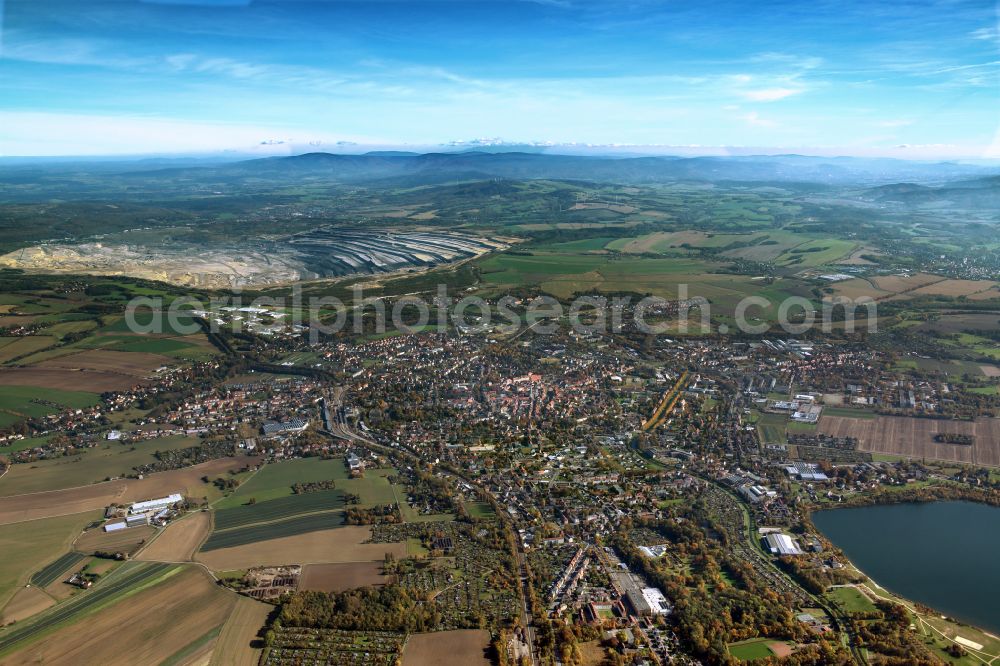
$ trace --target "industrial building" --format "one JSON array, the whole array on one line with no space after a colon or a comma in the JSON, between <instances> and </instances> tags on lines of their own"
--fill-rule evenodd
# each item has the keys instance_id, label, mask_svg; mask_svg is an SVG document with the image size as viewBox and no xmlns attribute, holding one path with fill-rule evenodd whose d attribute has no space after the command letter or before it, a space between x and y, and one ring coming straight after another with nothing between
<instances>
[{"instance_id":1,"label":"industrial building","mask_svg":"<svg viewBox=\"0 0 1000 666\"><path fill-rule=\"evenodd\" d=\"M828 481L829 477L824 473L819 470L818 466L812 463L803 463L795 463L785 466L785 471L790 477L805 481Z\"/></svg>"},{"instance_id":2,"label":"industrial building","mask_svg":"<svg viewBox=\"0 0 1000 666\"><path fill-rule=\"evenodd\" d=\"M283 433L304 431L309 425L309 421L298 419L285 422L273 422L265 423L262 429L264 435L275 435Z\"/></svg>"},{"instance_id":3,"label":"industrial building","mask_svg":"<svg viewBox=\"0 0 1000 666\"><path fill-rule=\"evenodd\" d=\"M129 510L129 514L137 514L154 511L159 511L163 509L179 503L183 501L183 496L179 494L175 493L166 497L140 502L132 504Z\"/></svg>"},{"instance_id":4,"label":"industrial building","mask_svg":"<svg viewBox=\"0 0 1000 666\"><path fill-rule=\"evenodd\" d=\"M784 556L795 556L804 554L792 537L781 533L774 533L766 536L764 540L766 546L772 554Z\"/></svg>"}]
</instances>

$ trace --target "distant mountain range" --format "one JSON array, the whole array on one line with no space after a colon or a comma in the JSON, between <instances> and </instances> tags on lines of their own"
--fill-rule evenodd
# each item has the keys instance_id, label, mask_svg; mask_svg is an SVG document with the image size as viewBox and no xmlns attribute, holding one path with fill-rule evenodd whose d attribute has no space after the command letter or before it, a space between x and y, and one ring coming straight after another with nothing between
<instances>
[{"instance_id":1,"label":"distant mountain range","mask_svg":"<svg viewBox=\"0 0 1000 666\"><path fill-rule=\"evenodd\" d=\"M941 186L929 186L911 182L879 186L867 190L862 194L863 198L873 201L898 203L913 207L931 205L970 209L1000 209L1000 176L995 175L951 182Z\"/></svg>"},{"instance_id":2,"label":"distant mountain range","mask_svg":"<svg viewBox=\"0 0 1000 666\"><path fill-rule=\"evenodd\" d=\"M205 167L185 167L152 171L132 171L131 176L154 177L188 176L225 179L266 178L277 180L293 177L327 178L340 182L371 183L381 181L398 181L409 185L459 180L477 180L494 178L579 180L603 182L642 183L688 181L765 183L770 182L807 182L834 185L859 184L871 185L907 181L926 185L996 174L997 169L948 162L930 163L884 159L815 157L794 155L733 157L598 157L512 152L409 153L389 151L355 155L324 153L311 153L289 157L271 157Z\"/></svg>"}]
</instances>

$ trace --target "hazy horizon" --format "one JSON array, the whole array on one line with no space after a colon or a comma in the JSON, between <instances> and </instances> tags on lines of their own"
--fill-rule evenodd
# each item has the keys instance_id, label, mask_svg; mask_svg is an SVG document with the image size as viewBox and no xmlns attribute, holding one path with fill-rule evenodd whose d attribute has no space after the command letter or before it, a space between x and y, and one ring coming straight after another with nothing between
<instances>
[{"instance_id":1,"label":"hazy horizon","mask_svg":"<svg viewBox=\"0 0 1000 666\"><path fill-rule=\"evenodd\" d=\"M89 3L0 1L0 156L81 156L244 152L280 155L307 147L334 152L341 143L398 148L440 146L477 137L503 137L513 142L629 147L664 146L727 154L751 146L760 152L942 159L1000 157L996 108L1000 108L1000 41L996 5L982 2L930 2L902 7L893 3L717 4L557 0L540 2L288 2L216 0L101 0Z\"/></svg>"}]
</instances>

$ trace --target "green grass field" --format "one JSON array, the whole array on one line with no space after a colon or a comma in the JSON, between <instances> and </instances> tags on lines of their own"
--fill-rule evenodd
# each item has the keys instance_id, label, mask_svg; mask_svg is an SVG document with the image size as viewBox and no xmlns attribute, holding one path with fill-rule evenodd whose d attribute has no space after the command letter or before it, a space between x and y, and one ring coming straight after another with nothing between
<instances>
[{"instance_id":1,"label":"green grass field","mask_svg":"<svg viewBox=\"0 0 1000 666\"><path fill-rule=\"evenodd\" d=\"M878 415L865 409L860 409L840 407L823 407L822 416L859 418L864 419L874 419Z\"/></svg>"},{"instance_id":2,"label":"green grass field","mask_svg":"<svg viewBox=\"0 0 1000 666\"><path fill-rule=\"evenodd\" d=\"M837 587L829 591L826 596L845 612L849 613L864 612L868 612L876 610L875 605L863 593L852 587Z\"/></svg>"},{"instance_id":3,"label":"green grass field","mask_svg":"<svg viewBox=\"0 0 1000 666\"><path fill-rule=\"evenodd\" d=\"M28 417L36 418L59 412L61 408L84 408L99 403L99 394L81 391L70 391L27 386L0 386L0 413L6 414L15 421Z\"/></svg>"},{"instance_id":4,"label":"green grass field","mask_svg":"<svg viewBox=\"0 0 1000 666\"><path fill-rule=\"evenodd\" d=\"M805 268L820 266L835 262L849 255L859 246L857 242L827 238L807 242L789 249L777 258L776 263L781 265Z\"/></svg>"},{"instance_id":5,"label":"green grass field","mask_svg":"<svg viewBox=\"0 0 1000 666\"><path fill-rule=\"evenodd\" d=\"M340 482L347 479L347 470L342 458L323 459L315 458L307 458L283 461L266 465L232 494L215 504L215 509L226 509L243 505L252 497L259 503L292 495L292 485L296 483L315 482L336 479L340 488Z\"/></svg>"},{"instance_id":6,"label":"green grass field","mask_svg":"<svg viewBox=\"0 0 1000 666\"><path fill-rule=\"evenodd\" d=\"M464 507L469 514L469 516L475 519L488 519L496 516L495 512L491 504L484 502L467 502Z\"/></svg>"},{"instance_id":7,"label":"green grass field","mask_svg":"<svg viewBox=\"0 0 1000 666\"><path fill-rule=\"evenodd\" d=\"M775 653L768 647L768 643L772 642L772 639L760 638L732 644L728 646L729 651L732 656L742 661L751 661L775 656Z\"/></svg>"},{"instance_id":8,"label":"green grass field","mask_svg":"<svg viewBox=\"0 0 1000 666\"><path fill-rule=\"evenodd\" d=\"M757 423L758 436L764 444L782 444L787 443L786 426L787 422L787 418L781 414L761 413Z\"/></svg>"},{"instance_id":9,"label":"green grass field","mask_svg":"<svg viewBox=\"0 0 1000 666\"><path fill-rule=\"evenodd\" d=\"M6 604L18 586L26 582L30 573L37 570L40 563L52 562L58 559L68 551L73 541L86 525L100 518L102 513L98 511L0 526L0 607Z\"/></svg>"},{"instance_id":10,"label":"green grass field","mask_svg":"<svg viewBox=\"0 0 1000 666\"><path fill-rule=\"evenodd\" d=\"M649 294L667 299L702 297L711 302L713 314L731 315L740 301L748 295L762 296L771 303L765 308L754 308L749 316L773 317L781 300L793 293L802 293L802 284L786 278L769 285L751 276L723 272L726 264L682 258L621 257L583 253L540 252L532 255L504 254L490 256L481 263L483 282L499 290L524 285L535 286L556 297L569 298L576 294L592 291L615 293Z\"/></svg>"},{"instance_id":11,"label":"green grass field","mask_svg":"<svg viewBox=\"0 0 1000 666\"><path fill-rule=\"evenodd\" d=\"M40 461L31 464L15 465L0 479L0 496L7 496L68 488L94 483L129 473L135 473L132 467L156 461L154 455L157 450L174 450L196 445L199 441L196 437L174 436L139 442L133 446L114 442L109 442L94 448L83 450L77 455Z\"/></svg>"}]
</instances>

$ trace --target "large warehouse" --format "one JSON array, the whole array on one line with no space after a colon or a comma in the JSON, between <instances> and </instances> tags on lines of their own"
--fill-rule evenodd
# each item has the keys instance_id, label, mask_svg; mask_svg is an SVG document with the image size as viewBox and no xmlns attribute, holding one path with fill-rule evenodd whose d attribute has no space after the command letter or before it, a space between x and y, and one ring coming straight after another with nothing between
<instances>
[{"instance_id":1,"label":"large warehouse","mask_svg":"<svg viewBox=\"0 0 1000 666\"><path fill-rule=\"evenodd\" d=\"M772 554L785 555L802 555L803 551L798 546L796 542L789 535L778 533L770 534L765 538L765 543Z\"/></svg>"},{"instance_id":2,"label":"large warehouse","mask_svg":"<svg viewBox=\"0 0 1000 666\"><path fill-rule=\"evenodd\" d=\"M134 514L160 510L179 503L183 501L183 496L179 494L175 493L165 497L136 503L132 504L129 510L129 514Z\"/></svg>"}]
</instances>

